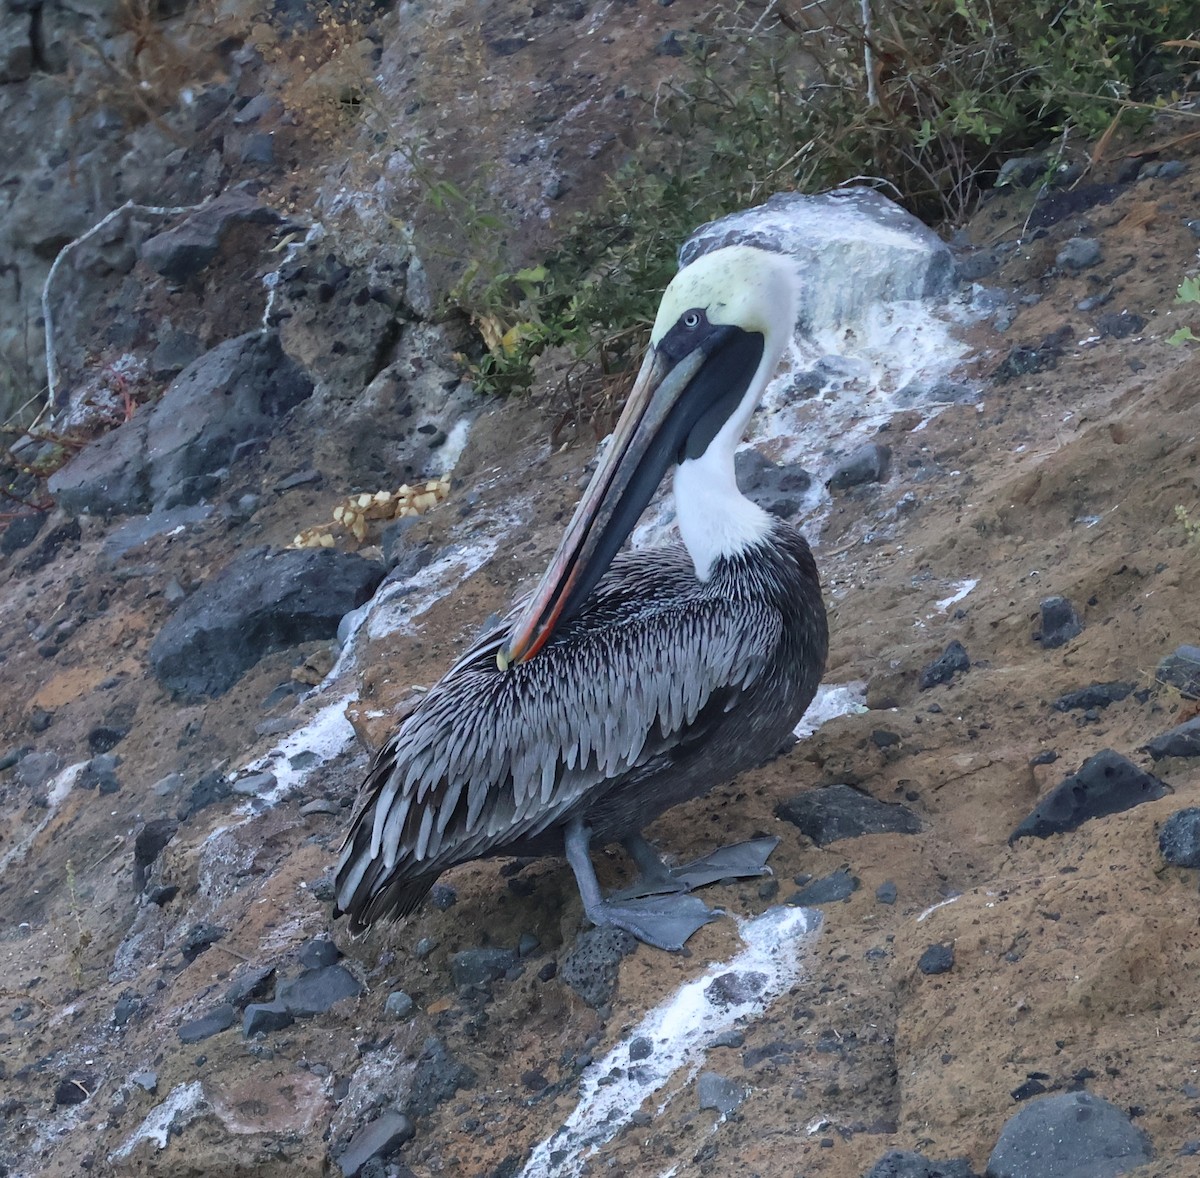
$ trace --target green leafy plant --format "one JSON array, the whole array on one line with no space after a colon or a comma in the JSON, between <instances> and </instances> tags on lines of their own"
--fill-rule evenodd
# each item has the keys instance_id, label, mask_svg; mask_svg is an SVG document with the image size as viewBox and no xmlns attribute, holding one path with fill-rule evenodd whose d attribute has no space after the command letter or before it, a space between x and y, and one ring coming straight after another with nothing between
<instances>
[{"instance_id":1,"label":"green leafy plant","mask_svg":"<svg viewBox=\"0 0 1200 1178\"><path fill-rule=\"evenodd\" d=\"M1178 288L1175 303L1179 304L1190 305L1200 304L1200 276L1185 277ZM1193 331L1190 325L1184 325L1167 337L1167 343L1173 346L1177 346L1200 339Z\"/></svg>"}]
</instances>

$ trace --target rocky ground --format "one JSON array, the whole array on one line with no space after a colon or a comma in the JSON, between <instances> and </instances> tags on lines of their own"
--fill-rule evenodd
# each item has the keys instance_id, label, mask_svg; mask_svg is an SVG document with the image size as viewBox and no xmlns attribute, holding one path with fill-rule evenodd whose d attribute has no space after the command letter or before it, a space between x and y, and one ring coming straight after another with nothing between
<instances>
[{"instance_id":1,"label":"rocky ground","mask_svg":"<svg viewBox=\"0 0 1200 1178\"><path fill-rule=\"evenodd\" d=\"M581 1079L659 1003L742 949L733 919L702 928L681 957L586 933L568 869L559 861L477 863L450 874L419 915L353 943L330 919L329 875L368 754L414 687L435 680L482 622L541 570L584 475L592 440L551 446L555 414L537 402L483 403L461 379L462 328L430 322L429 267L381 229L379 207L334 209L356 172L334 175L306 202L305 128L284 87L267 86L269 53L223 46L212 135L176 161L195 193L147 183L141 199L165 205L226 193L199 218L149 222L104 244L109 259L70 272L96 344L65 347L62 421L97 438L55 477L53 511L13 513L0 540L0 807L0 1161L10 1174L516 1174L577 1107ZM895 416L877 441L891 447L886 479L833 491L810 521L831 614L830 683L864 683L867 708L832 720L782 758L664 817L649 834L682 858L735 838L778 834L774 881L712 887L710 901L752 917L825 880L824 920L780 997L722 1033L694 1077L684 1067L578 1173L859 1177L895 1149L940 1161L952 1175L1071 1172L1009 1169L997 1144L1012 1115L1096 1097L1084 1110L1143 1176L1200 1173L1199 893L1187 857L1190 834L1169 821L1200 798L1194 735L1149 753L1147 743L1198 715L1194 689L1157 668L1181 644L1200 644L1197 345L1165 342L1189 317L1174 292L1194 263L1200 160L1166 129L1032 208L1028 190L1000 191L955 240L964 274L996 292L1000 312L969 334L978 402ZM662 40L694 17L681 5L552 18L539 59L451 5L424 19L438 34L477 48L514 102L523 85L567 131L538 148L570 182L510 191L535 247L545 206L596 186L622 140L619 78L671 68ZM330 525L337 548L279 553L304 528L322 529L345 496L441 478L423 514L373 522L363 544ZM1095 776L1075 805L1112 790L1130 807L1078 822L1045 802L1084 763ZM374 594L389 604L336 665L338 619ZM363 51L421 72L393 19L382 18ZM553 66L581 41L573 22L590 22L587 65L558 83ZM966 654L938 683L922 673L956 641ZM269 161L246 138L263 118L278 136ZM1052 597L1066 597L1078 625L1043 616ZM876 1175L936 1172L903 1155ZM538 1173L574 1173L574 1158L553 1155ZM1048 824L1009 840L1038 804ZM605 884L625 876L615 850L600 867ZM830 437L824 478L845 455Z\"/></svg>"}]
</instances>

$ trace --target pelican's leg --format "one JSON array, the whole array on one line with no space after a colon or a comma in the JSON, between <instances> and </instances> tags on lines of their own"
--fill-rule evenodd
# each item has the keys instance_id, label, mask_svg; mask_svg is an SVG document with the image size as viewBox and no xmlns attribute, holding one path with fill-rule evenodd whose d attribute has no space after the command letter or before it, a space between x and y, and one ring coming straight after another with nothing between
<instances>
[{"instance_id":1,"label":"pelican's leg","mask_svg":"<svg viewBox=\"0 0 1200 1178\"><path fill-rule=\"evenodd\" d=\"M759 877L772 874L766 862L780 840L774 836L761 838L717 849L708 855L676 868L668 867L642 835L636 834L626 838L622 844L639 869L639 878L633 886L616 894L616 900L669 893L687 892L699 887L726 879Z\"/></svg>"},{"instance_id":2,"label":"pelican's leg","mask_svg":"<svg viewBox=\"0 0 1200 1178\"><path fill-rule=\"evenodd\" d=\"M695 931L720 916L719 910L710 909L697 898L682 894L650 895L627 899L603 898L589 854L591 832L581 819L575 818L567 825L564 839L566 856L576 878L586 916L595 925L621 928L643 942L668 951L679 951Z\"/></svg>"}]
</instances>

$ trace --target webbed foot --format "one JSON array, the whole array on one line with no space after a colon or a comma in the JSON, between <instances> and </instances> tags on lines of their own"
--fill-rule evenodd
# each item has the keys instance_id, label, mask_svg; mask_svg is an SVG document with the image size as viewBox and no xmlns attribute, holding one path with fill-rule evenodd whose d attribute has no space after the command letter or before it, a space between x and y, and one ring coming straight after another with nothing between
<instances>
[{"instance_id":1,"label":"webbed foot","mask_svg":"<svg viewBox=\"0 0 1200 1178\"><path fill-rule=\"evenodd\" d=\"M648 896L685 892L726 879L751 878L773 874L766 861L780 841L774 835L716 849L708 855L674 868L665 865L647 841L639 835L626 840L625 847L639 867L640 876L632 886L613 895L612 899L621 901Z\"/></svg>"},{"instance_id":2,"label":"webbed foot","mask_svg":"<svg viewBox=\"0 0 1200 1178\"><path fill-rule=\"evenodd\" d=\"M700 928L724 914L721 910L709 908L696 897L683 894L673 894L627 899L605 899L584 909L588 919L597 926L611 926L623 929L642 942L664 950L675 952L682 950L688 939Z\"/></svg>"}]
</instances>

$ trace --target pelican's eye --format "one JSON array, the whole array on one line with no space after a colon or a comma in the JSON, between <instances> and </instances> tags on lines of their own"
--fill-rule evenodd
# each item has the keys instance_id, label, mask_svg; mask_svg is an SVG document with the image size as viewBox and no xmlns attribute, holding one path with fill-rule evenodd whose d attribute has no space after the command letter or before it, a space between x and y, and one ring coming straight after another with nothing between
<instances>
[{"instance_id":1,"label":"pelican's eye","mask_svg":"<svg viewBox=\"0 0 1200 1178\"><path fill-rule=\"evenodd\" d=\"M699 326L701 321L701 315L697 310L692 310L685 313L681 319L683 326L692 331Z\"/></svg>"}]
</instances>

